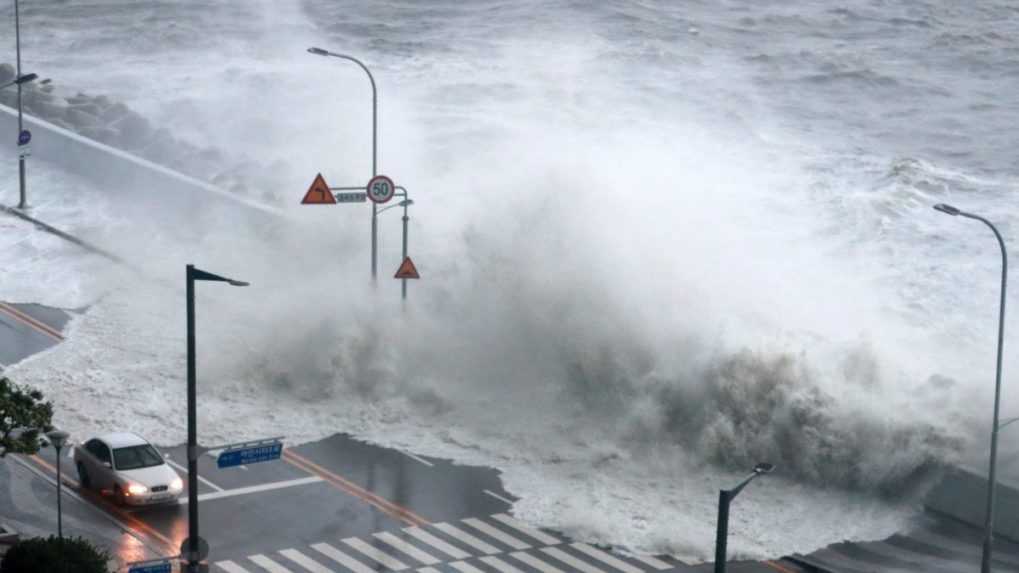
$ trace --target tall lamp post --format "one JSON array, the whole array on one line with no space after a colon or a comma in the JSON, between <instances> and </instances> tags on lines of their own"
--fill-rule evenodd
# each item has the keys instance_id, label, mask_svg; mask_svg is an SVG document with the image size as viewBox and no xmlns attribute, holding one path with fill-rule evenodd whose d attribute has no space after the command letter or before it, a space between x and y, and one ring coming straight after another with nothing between
<instances>
[{"instance_id":1,"label":"tall lamp post","mask_svg":"<svg viewBox=\"0 0 1019 573\"><path fill-rule=\"evenodd\" d=\"M19 152L19 201L18 208L23 209L27 206L26 201L26 172L25 155ZM14 0L15 16L16 46L16 75L19 80L23 77L21 71L20 28L19 0ZM23 82L17 82L18 126L19 140L23 131L22 88Z\"/></svg>"},{"instance_id":2,"label":"tall lamp post","mask_svg":"<svg viewBox=\"0 0 1019 573\"><path fill-rule=\"evenodd\" d=\"M187 573L199 573L200 563L203 558L199 548L200 544L198 514L198 476L197 472L198 448L197 443L195 333L194 288L194 281L216 281L225 282L233 286L248 286L248 283L223 277L196 268L190 263L186 267L186 305L187 327L187 387L188 443L187 447L188 461L188 513L189 535L183 553L188 565Z\"/></svg>"},{"instance_id":3,"label":"tall lamp post","mask_svg":"<svg viewBox=\"0 0 1019 573\"><path fill-rule=\"evenodd\" d=\"M377 167L377 87L373 76L365 64L353 56L336 53L316 47L307 48L308 53L323 56L329 56L347 60L357 64L368 76L372 90L372 177L378 176ZM378 212L377 205L372 201L371 244L371 274L373 283L377 283L377 218Z\"/></svg>"},{"instance_id":4,"label":"tall lamp post","mask_svg":"<svg viewBox=\"0 0 1019 573\"><path fill-rule=\"evenodd\" d=\"M67 441L70 433L60 430L53 430L45 434L56 450L57 488L58 524L58 538L63 541L62 530L61 485L62 484L61 463L61 450Z\"/></svg>"},{"instance_id":5,"label":"tall lamp post","mask_svg":"<svg viewBox=\"0 0 1019 573\"><path fill-rule=\"evenodd\" d=\"M991 222L981 216L962 211L955 207L945 204L936 204L933 208L943 213L954 216L961 216L983 222L992 230L999 244L1002 257L1002 265L999 316L994 407L991 439L991 443L985 528L981 568L981 573L990 573L993 547L994 512L994 502L996 486L996 470L998 433L1001 427L1016 420L1011 420L999 426L999 415L1003 344L1004 323L1007 277L1007 256L1005 244L999 232Z\"/></svg>"},{"instance_id":6,"label":"tall lamp post","mask_svg":"<svg viewBox=\"0 0 1019 573\"><path fill-rule=\"evenodd\" d=\"M715 573L726 573L726 561L729 507L731 502L752 480L761 475L771 473L775 467L769 463L758 463L754 468L752 473L736 486L730 490L720 489L719 494L719 503L716 539L715 565L714 569Z\"/></svg>"}]
</instances>

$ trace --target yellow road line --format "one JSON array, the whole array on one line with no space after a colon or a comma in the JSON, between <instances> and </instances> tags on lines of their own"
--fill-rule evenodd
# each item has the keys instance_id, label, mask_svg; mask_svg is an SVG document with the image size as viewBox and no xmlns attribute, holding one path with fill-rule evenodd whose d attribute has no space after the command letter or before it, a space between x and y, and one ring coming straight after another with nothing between
<instances>
[{"instance_id":1,"label":"yellow road line","mask_svg":"<svg viewBox=\"0 0 1019 573\"><path fill-rule=\"evenodd\" d=\"M309 473L317 475L342 490L376 507L385 513L411 526L422 526L430 523L426 519L405 508L364 489L333 472L290 450L285 450L283 456L287 462Z\"/></svg>"},{"instance_id":2,"label":"yellow road line","mask_svg":"<svg viewBox=\"0 0 1019 573\"><path fill-rule=\"evenodd\" d=\"M774 569L783 573L795 573L795 572L773 561L765 561L764 564Z\"/></svg>"},{"instance_id":3,"label":"yellow road line","mask_svg":"<svg viewBox=\"0 0 1019 573\"><path fill-rule=\"evenodd\" d=\"M5 303L0 302L0 310L22 323L59 341L64 339L63 335L57 330L34 318L12 306Z\"/></svg>"}]
</instances>

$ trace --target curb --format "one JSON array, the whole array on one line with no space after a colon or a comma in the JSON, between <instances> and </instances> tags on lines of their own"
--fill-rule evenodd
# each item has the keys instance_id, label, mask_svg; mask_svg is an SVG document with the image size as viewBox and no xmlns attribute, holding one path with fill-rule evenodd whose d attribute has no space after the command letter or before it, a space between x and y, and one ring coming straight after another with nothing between
<instances>
[{"instance_id":1,"label":"curb","mask_svg":"<svg viewBox=\"0 0 1019 573\"><path fill-rule=\"evenodd\" d=\"M30 216L18 209L0 205L0 210L14 216L33 224L42 230L68 241L81 247L86 250L104 257L123 265L130 266L124 259L107 251L71 235L41 221Z\"/></svg>"}]
</instances>

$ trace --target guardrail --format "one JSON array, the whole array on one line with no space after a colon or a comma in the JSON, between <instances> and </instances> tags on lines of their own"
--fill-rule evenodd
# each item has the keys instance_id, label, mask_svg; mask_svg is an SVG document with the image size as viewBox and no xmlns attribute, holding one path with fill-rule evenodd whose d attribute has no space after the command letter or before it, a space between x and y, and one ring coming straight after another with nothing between
<instances>
[{"instance_id":1,"label":"guardrail","mask_svg":"<svg viewBox=\"0 0 1019 573\"><path fill-rule=\"evenodd\" d=\"M924 504L925 508L929 511L955 519L982 529L985 522L986 498L988 481L986 475L969 468L955 467L948 470L939 484L927 494ZM996 492L995 535L1019 543L1019 486L998 479Z\"/></svg>"},{"instance_id":2,"label":"guardrail","mask_svg":"<svg viewBox=\"0 0 1019 573\"><path fill-rule=\"evenodd\" d=\"M283 211L228 191L132 154L90 139L25 113L25 127L32 131L31 152L33 157L56 163L68 170L82 175L129 199L132 194L158 194L162 199L162 205L180 209L186 215L202 216L214 203L240 210L258 220L270 221L283 217ZM0 134L17 134L17 110L0 104ZM28 205L32 204L33 196L42 191L33 188L30 168L27 190ZM0 145L10 145L11 150L16 152L13 135L8 143L6 138L0 139Z\"/></svg>"}]
</instances>

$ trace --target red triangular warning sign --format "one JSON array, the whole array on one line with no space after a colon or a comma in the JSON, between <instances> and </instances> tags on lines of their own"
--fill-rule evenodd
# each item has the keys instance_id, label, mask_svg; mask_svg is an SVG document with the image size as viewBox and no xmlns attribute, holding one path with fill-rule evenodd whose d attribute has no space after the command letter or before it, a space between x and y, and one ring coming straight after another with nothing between
<instances>
[{"instance_id":1,"label":"red triangular warning sign","mask_svg":"<svg viewBox=\"0 0 1019 573\"><path fill-rule=\"evenodd\" d=\"M336 204L335 198L326 183L320 172L314 180L301 202L303 204Z\"/></svg>"},{"instance_id":2,"label":"red triangular warning sign","mask_svg":"<svg viewBox=\"0 0 1019 573\"><path fill-rule=\"evenodd\" d=\"M395 274L394 278L401 279L419 279L420 277L416 268L410 257L406 257Z\"/></svg>"}]
</instances>

